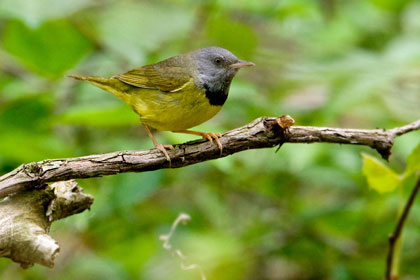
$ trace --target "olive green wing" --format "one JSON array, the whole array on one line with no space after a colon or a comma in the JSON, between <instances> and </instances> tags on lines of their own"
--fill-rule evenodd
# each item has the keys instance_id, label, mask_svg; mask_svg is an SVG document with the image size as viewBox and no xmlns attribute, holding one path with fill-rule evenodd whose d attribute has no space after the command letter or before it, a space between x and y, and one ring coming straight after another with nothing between
<instances>
[{"instance_id":1,"label":"olive green wing","mask_svg":"<svg viewBox=\"0 0 420 280\"><path fill-rule=\"evenodd\" d=\"M176 57L172 58L153 65L148 65L138 68L137 68L115 77L121 81L132 86L137 87L151 89L157 89L164 92L175 92L181 90L193 81L185 64Z\"/></svg>"}]
</instances>

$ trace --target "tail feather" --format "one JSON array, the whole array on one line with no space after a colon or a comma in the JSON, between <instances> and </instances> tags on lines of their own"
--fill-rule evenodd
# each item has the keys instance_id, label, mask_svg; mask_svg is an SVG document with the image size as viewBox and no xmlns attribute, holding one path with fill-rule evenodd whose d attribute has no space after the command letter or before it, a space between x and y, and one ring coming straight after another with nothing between
<instances>
[{"instance_id":1,"label":"tail feather","mask_svg":"<svg viewBox=\"0 0 420 280\"><path fill-rule=\"evenodd\" d=\"M127 98L127 93L128 86L122 83L122 82L115 78L107 78L88 76L72 75L68 75L68 77L74 78L74 79L87 81L92 84L102 89L107 91L124 100Z\"/></svg>"},{"instance_id":2,"label":"tail feather","mask_svg":"<svg viewBox=\"0 0 420 280\"><path fill-rule=\"evenodd\" d=\"M73 78L79 80L87 80L88 78L87 76L73 75L68 75L68 77Z\"/></svg>"}]
</instances>

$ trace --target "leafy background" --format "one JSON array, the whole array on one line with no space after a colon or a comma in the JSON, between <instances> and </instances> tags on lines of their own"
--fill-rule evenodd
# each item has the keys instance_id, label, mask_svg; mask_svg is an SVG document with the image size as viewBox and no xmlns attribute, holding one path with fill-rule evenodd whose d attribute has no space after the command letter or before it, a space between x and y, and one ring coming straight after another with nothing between
<instances>
[{"instance_id":1,"label":"leafy background","mask_svg":"<svg viewBox=\"0 0 420 280\"><path fill-rule=\"evenodd\" d=\"M24 163L49 158L78 156L122 150L151 148L152 144L139 124L137 116L119 100L95 87L66 78L66 74L85 74L109 76L203 46L215 45L227 48L241 58L255 62L257 66L241 71L233 82L227 104L215 118L196 129L223 132L244 124L260 116L292 115L299 125L332 126L366 128L389 128L420 119L420 1L342 0L220 1L164 0L154 1L110 0L1 0L0 7L0 172L5 173ZM377 279L383 278L388 235L393 229L402 197L406 197L412 185L412 176L397 186L384 186L396 191L381 194L369 188L361 169L368 175L383 171L393 178L402 178L408 156L420 142L419 131L397 138L389 164L382 161L375 152L367 148L324 144L286 144L276 154L274 149L254 150L180 169L121 175L79 181L86 191L96 197L91 211L54 223L51 231L62 247L53 270L37 265L24 271L7 259L0 259L0 279L200 279L198 271L181 271L178 260L164 250L158 236L166 233L180 212L188 213L192 219L188 225L179 226L171 243L187 256L187 263L200 264L208 279ZM401 274L404 279L420 279L420 200L416 201L404 234ZM161 143L179 143L195 138L166 132L158 132L157 137ZM416 162L419 148L410 157Z\"/></svg>"}]
</instances>

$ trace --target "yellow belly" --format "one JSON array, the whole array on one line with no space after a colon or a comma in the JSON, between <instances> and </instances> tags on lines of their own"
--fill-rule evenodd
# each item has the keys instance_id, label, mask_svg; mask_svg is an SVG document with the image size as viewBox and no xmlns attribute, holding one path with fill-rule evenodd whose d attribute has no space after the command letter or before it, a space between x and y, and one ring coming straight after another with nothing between
<instances>
[{"instance_id":1,"label":"yellow belly","mask_svg":"<svg viewBox=\"0 0 420 280\"><path fill-rule=\"evenodd\" d=\"M158 130L177 131L185 130L198 125L210 119L220 111L221 106L216 106L210 105L208 100L205 96L204 90L200 90L188 87L177 92L163 92L156 90L137 88L132 88L129 93L120 97L138 113L142 122L147 125Z\"/></svg>"}]
</instances>

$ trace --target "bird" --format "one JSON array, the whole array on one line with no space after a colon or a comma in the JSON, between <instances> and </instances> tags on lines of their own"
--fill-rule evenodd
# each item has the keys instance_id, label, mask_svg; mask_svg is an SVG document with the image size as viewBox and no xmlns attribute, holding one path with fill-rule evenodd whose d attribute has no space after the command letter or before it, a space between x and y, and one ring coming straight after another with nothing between
<instances>
[{"instance_id":1,"label":"bird","mask_svg":"<svg viewBox=\"0 0 420 280\"><path fill-rule=\"evenodd\" d=\"M169 155L166 151L174 149L172 145L165 145L157 143L150 128L162 131L171 131L177 133L183 133L195 135L216 143L221 153L223 148L219 140L220 133L203 132L188 130L210 119L218 113L227 99L231 82L239 69L255 65L254 63L239 59L229 50L219 47L205 47L183 54L171 57L154 64L146 65L109 78L89 76L68 75L72 78L89 82L93 85L111 93L125 102L140 116L140 120L156 149L162 152L166 159L171 162Z\"/></svg>"}]
</instances>

